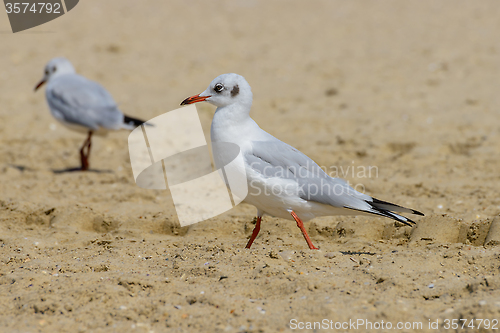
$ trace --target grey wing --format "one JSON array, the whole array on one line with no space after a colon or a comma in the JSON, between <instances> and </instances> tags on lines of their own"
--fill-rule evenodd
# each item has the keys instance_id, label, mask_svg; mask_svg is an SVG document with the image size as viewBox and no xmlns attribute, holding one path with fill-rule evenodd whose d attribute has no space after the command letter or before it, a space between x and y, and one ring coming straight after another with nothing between
<instances>
[{"instance_id":1,"label":"grey wing","mask_svg":"<svg viewBox=\"0 0 500 333\"><path fill-rule=\"evenodd\" d=\"M67 75L56 78L48 85L46 92L48 103L55 116L61 120L74 124L87 127L91 129L96 130L100 127L111 129L120 129L123 123L123 113L118 109L116 104L112 97L102 86L79 75L74 74L72 75Z\"/></svg>"},{"instance_id":2,"label":"grey wing","mask_svg":"<svg viewBox=\"0 0 500 333\"><path fill-rule=\"evenodd\" d=\"M409 225L414 222L407 218L392 212L393 211L410 213L420 215L424 215L417 211L373 198L354 189L343 179L330 177L311 159L296 149L276 139L272 141L260 141L252 142L252 151L245 153L245 159L251 168L265 177L278 177L295 181L298 185L298 196L302 199L341 208L345 208L385 216Z\"/></svg>"},{"instance_id":3,"label":"grey wing","mask_svg":"<svg viewBox=\"0 0 500 333\"><path fill-rule=\"evenodd\" d=\"M371 200L372 198L353 189L345 180L338 178L332 178L311 159L296 149L277 139L276 141L258 141L252 142L252 151L245 154L246 161L253 170L261 174L265 177L278 177L296 181L299 189L298 196L303 199L342 208L347 206L359 209L365 209L370 207L366 204L366 200Z\"/></svg>"}]
</instances>

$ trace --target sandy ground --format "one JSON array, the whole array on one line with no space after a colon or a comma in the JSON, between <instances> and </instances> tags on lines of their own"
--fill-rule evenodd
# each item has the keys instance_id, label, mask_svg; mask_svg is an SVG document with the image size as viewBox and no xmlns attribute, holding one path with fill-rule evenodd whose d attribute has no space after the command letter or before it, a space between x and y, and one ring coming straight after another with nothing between
<instances>
[{"instance_id":1,"label":"sandy ground","mask_svg":"<svg viewBox=\"0 0 500 333\"><path fill-rule=\"evenodd\" d=\"M478 327L479 319L500 320L500 196L498 167L500 163L500 59L498 6L497 2L413 1L356 2L352 1L108 1L84 0L67 15L29 31L12 35L6 16L0 23L0 81L0 327L2 332L280 332L325 319L337 323L361 320L387 324L377 331L444 332L453 319L467 319L466 326L458 332L497 331ZM243 204L216 218L180 229L169 191L141 189L135 185L130 166L126 131L95 139L90 167L106 172L54 173L79 164L78 150L85 136L65 129L50 116L43 92L32 93L47 60L62 55L70 59L80 73L106 86L126 114L148 119L175 109L184 98L201 92L216 75L233 71L246 77L254 92L253 118L268 132L303 151L323 166L340 170L338 175L364 187L368 194L425 212L413 229L387 219L367 217L329 217L313 220L306 225L318 251L309 250L294 222L265 217L261 233L251 250L243 249L253 227L254 207ZM199 113L207 136L214 107L199 104ZM369 177L351 170L371 166L378 171ZM369 331L366 326L344 327L336 331ZM388 321L393 326L408 322L406 330L386 329Z\"/></svg>"}]
</instances>

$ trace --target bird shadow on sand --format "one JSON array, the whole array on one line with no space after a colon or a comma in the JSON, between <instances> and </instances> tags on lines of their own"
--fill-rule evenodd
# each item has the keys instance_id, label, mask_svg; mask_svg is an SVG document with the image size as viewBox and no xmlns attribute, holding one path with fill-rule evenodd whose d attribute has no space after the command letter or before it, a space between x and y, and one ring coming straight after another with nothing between
<instances>
[{"instance_id":1,"label":"bird shadow on sand","mask_svg":"<svg viewBox=\"0 0 500 333\"><path fill-rule=\"evenodd\" d=\"M84 171L79 167L71 167L73 168L57 169L51 169L51 171L55 174L59 174L75 172L83 172L104 173L114 173L114 171L113 170L109 170L103 169L105 170L95 169L89 169ZM29 171L37 171L34 169L23 165L9 164L7 165L22 172Z\"/></svg>"},{"instance_id":2,"label":"bird shadow on sand","mask_svg":"<svg viewBox=\"0 0 500 333\"><path fill-rule=\"evenodd\" d=\"M352 251L341 251L339 252L343 254L344 255L374 255L377 253L368 252Z\"/></svg>"},{"instance_id":3,"label":"bird shadow on sand","mask_svg":"<svg viewBox=\"0 0 500 333\"><path fill-rule=\"evenodd\" d=\"M79 167L73 167L75 168L57 169L52 169L51 171L55 174L71 173L76 172L84 172L103 173L114 173L114 171L110 170L105 170L93 169L83 170Z\"/></svg>"},{"instance_id":4,"label":"bird shadow on sand","mask_svg":"<svg viewBox=\"0 0 500 333\"><path fill-rule=\"evenodd\" d=\"M33 171L33 169L29 167L21 165L12 164L8 164L8 166L18 170L22 172L27 171Z\"/></svg>"}]
</instances>

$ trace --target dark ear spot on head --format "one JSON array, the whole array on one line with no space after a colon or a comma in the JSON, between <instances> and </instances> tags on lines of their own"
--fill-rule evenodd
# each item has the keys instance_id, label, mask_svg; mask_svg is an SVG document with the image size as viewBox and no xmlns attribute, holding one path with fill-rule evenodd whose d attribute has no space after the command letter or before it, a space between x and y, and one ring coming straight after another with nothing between
<instances>
[{"instance_id":1,"label":"dark ear spot on head","mask_svg":"<svg viewBox=\"0 0 500 333\"><path fill-rule=\"evenodd\" d=\"M233 89L231 91L231 96L234 97L239 93L239 86L237 85L235 85Z\"/></svg>"}]
</instances>

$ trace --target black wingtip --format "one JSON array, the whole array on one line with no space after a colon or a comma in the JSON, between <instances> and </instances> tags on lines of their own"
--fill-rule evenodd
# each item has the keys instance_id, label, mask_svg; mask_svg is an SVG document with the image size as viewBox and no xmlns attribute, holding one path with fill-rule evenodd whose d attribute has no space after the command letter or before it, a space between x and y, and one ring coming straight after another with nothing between
<instances>
[{"instance_id":1,"label":"black wingtip","mask_svg":"<svg viewBox=\"0 0 500 333\"><path fill-rule=\"evenodd\" d=\"M401 212L404 212L422 216L426 216L424 214L416 210L410 208L406 208L389 202L383 201L372 197L372 201L365 201L369 204L373 206L374 205L378 208L389 210L389 211L394 210L399 211L395 209L394 208L402 208ZM378 207L380 205L384 205L381 207ZM392 207L393 209L391 209L391 205ZM387 206L385 207L384 208L383 206Z\"/></svg>"},{"instance_id":2,"label":"black wingtip","mask_svg":"<svg viewBox=\"0 0 500 333\"><path fill-rule=\"evenodd\" d=\"M404 224L408 226L413 227L413 225L416 225L416 222L404 216L399 215L395 213L389 211L385 211L374 208L375 209L379 211L383 216L390 218L396 221ZM404 218L405 220L402 219Z\"/></svg>"},{"instance_id":3,"label":"black wingtip","mask_svg":"<svg viewBox=\"0 0 500 333\"><path fill-rule=\"evenodd\" d=\"M412 214L418 215L421 216L426 216L424 214L418 211L414 210L412 210Z\"/></svg>"},{"instance_id":4,"label":"black wingtip","mask_svg":"<svg viewBox=\"0 0 500 333\"><path fill-rule=\"evenodd\" d=\"M402 223L410 227L412 227L417 223L412 220L406 217L398 215L398 214L372 206L373 211L369 211L357 209L347 206L342 206L347 209L354 210L366 213L372 214L389 218L401 223Z\"/></svg>"},{"instance_id":5,"label":"black wingtip","mask_svg":"<svg viewBox=\"0 0 500 333\"><path fill-rule=\"evenodd\" d=\"M411 226L416 225L416 224L417 223L412 220L408 218L405 218L408 220L405 222L409 222L409 224L407 223L404 224ZM402 223L404 223L403 221Z\"/></svg>"},{"instance_id":6,"label":"black wingtip","mask_svg":"<svg viewBox=\"0 0 500 333\"><path fill-rule=\"evenodd\" d=\"M138 126L143 125L141 124L148 125L152 126L151 125L142 120L124 115L124 123L127 124L132 125L137 127Z\"/></svg>"}]
</instances>

